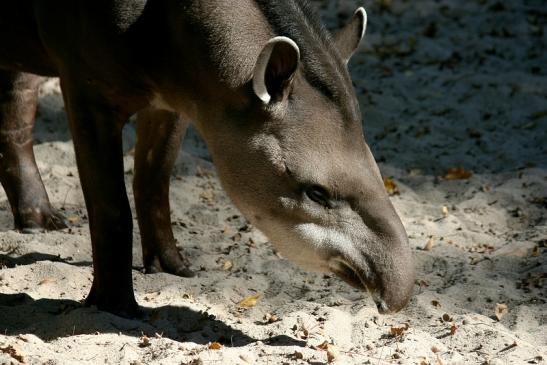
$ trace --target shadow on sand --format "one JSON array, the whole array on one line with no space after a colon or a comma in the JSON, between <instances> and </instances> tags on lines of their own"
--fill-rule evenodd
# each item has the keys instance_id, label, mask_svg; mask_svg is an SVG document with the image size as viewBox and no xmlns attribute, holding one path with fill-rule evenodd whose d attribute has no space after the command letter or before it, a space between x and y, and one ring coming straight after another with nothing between
<instances>
[{"instance_id":1,"label":"shadow on sand","mask_svg":"<svg viewBox=\"0 0 547 365\"><path fill-rule=\"evenodd\" d=\"M198 344L205 344L215 341L229 347L241 347L260 340L275 346L304 346L305 342L286 336L277 336L266 339L257 339L250 337L238 330L233 328L206 312L197 312L188 308L170 305L153 308L141 307L143 314L142 319L127 319L97 310L95 307L87 307L77 301L58 299L42 299L36 300L25 293L19 294L0 294L0 330L7 335L16 335L24 333L31 333L46 341L62 337L86 334L106 333L121 334L137 337L145 335L151 337L159 334L163 337L178 341L191 342Z\"/></svg>"}]
</instances>

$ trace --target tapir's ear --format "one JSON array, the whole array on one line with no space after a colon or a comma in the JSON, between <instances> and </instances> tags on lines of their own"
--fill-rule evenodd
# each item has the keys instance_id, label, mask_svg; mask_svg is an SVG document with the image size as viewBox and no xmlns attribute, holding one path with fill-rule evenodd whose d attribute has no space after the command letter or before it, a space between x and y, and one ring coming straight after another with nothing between
<instances>
[{"instance_id":1,"label":"tapir's ear","mask_svg":"<svg viewBox=\"0 0 547 365\"><path fill-rule=\"evenodd\" d=\"M367 23L367 15L364 8L360 6L356 11L350 22L335 34L335 43L343 59L347 63L358 46L365 34Z\"/></svg>"},{"instance_id":2,"label":"tapir's ear","mask_svg":"<svg viewBox=\"0 0 547 365\"><path fill-rule=\"evenodd\" d=\"M299 48L294 41L287 37L280 36L270 39L264 47L259 56L254 70L253 81L253 88L256 95L266 104L280 99L284 96L285 92L292 81L294 74L298 67L300 56Z\"/></svg>"}]
</instances>

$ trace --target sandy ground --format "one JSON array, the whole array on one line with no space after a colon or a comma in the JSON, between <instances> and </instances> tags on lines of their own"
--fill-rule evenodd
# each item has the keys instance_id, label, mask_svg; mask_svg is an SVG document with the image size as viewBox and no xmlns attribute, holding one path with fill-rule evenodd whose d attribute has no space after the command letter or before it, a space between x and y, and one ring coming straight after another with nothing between
<instances>
[{"instance_id":1,"label":"sandy ground","mask_svg":"<svg viewBox=\"0 0 547 365\"><path fill-rule=\"evenodd\" d=\"M246 223L221 189L205 147L195 133L189 134L172 178L172 213L176 238L199 275L189 280L166 274L141 274L140 243L135 229L134 277L137 299L148 315L145 320L127 320L80 305L91 284L91 253L85 209L56 79L44 84L36 129L36 157L53 204L63 210L73 227L59 232L25 235L10 230L12 219L5 194L0 197L0 363L53 364L327 364L545 364L547 348L546 302L547 182L547 9L542 1L385 0L366 3L369 15L368 37L350 65L365 118L365 133L385 176L393 179L401 193L391 198L406 225L417 260L418 277L414 297L408 308L396 315L379 316L368 294L350 288L335 277L306 273L276 255L266 238ZM329 28L334 28L356 8L356 1L318 1ZM473 175L463 180L444 180L448 168L462 166ZM256 306L246 309L237 307L242 298L260 294ZM126 179L130 196L133 159L126 153ZM134 142L134 128L129 124L125 138L127 152Z\"/></svg>"}]
</instances>

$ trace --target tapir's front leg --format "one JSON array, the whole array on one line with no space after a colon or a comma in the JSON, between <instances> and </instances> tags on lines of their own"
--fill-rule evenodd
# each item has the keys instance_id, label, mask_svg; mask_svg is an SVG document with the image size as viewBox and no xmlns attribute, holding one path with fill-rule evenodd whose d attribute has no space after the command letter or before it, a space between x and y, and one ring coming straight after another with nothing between
<instances>
[{"instance_id":1,"label":"tapir's front leg","mask_svg":"<svg viewBox=\"0 0 547 365\"><path fill-rule=\"evenodd\" d=\"M35 75L17 72L13 72L0 70L0 180L6 192L13 213L15 228L23 232L33 232L37 230L52 230L66 228L66 224L63 216L51 207L47 194L42 182L34 157L32 132L34 124L38 91L38 87L42 78Z\"/></svg>"},{"instance_id":2,"label":"tapir's front leg","mask_svg":"<svg viewBox=\"0 0 547 365\"><path fill-rule=\"evenodd\" d=\"M121 102L113 102L98 94L83 82L77 82L61 77L61 83L71 131L73 137L78 169L88 213L93 253L94 276L91 290L86 303L96 305L99 309L119 314L123 316L132 316L138 313L138 306L134 297L132 279L132 219L124 182L121 131L130 114L123 110Z\"/></svg>"},{"instance_id":3,"label":"tapir's front leg","mask_svg":"<svg viewBox=\"0 0 547 365\"><path fill-rule=\"evenodd\" d=\"M166 111L153 109L147 109L138 113L137 122L137 140L135 158L135 175L133 185L142 245L144 266L147 273L151 273L163 271L177 275L187 277L193 276L186 263L180 255L176 246L171 224L169 198L169 187L171 172L179 152L182 139L185 133L187 125L177 114Z\"/></svg>"}]
</instances>

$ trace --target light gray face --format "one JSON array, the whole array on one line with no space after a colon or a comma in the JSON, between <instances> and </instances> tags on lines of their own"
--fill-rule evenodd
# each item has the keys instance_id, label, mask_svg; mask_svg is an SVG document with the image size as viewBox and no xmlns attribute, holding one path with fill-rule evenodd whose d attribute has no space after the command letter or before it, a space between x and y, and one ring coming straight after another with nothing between
<instances>
[{"instance_id":1,"label":"light gray face","mask_svg":"<svg viewBox=\"0 0 547 365\"><path fill-rule=\"evenodd\" d=\"M218 148L213 145L213 156L224 186L242 213L267 235L280 253L303 268L314 271L333 272L351 285L372 291L381 313L400 310L409 300L414 282L414 266L405 231L385 191L378 168L363 136L359 110L351 85L344 86L351 90L339 104L330 100L309 84L300 69L298 46L289 39L277 36L266 45L258 60L253 80L253 85L260 111L258 124L224 131L225 137L233 142ZM364 32L365 16L364 11L358 11L349 26L341 32L346 38L340 40L342 58L348 59Z\"/></svg>"}]
</instances>

